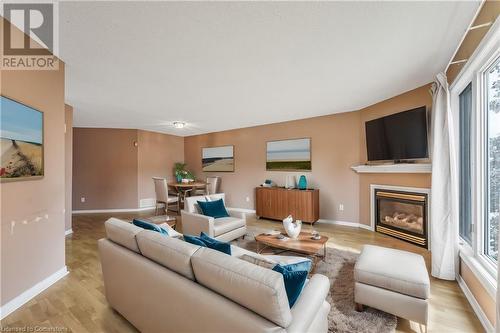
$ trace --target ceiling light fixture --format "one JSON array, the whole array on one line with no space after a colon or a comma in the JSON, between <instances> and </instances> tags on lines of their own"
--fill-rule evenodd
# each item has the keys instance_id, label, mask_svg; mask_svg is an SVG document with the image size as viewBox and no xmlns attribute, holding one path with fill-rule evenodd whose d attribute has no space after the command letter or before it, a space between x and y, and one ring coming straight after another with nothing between
<instances>
[{"instance_id":1,"label":"ceiling light fixture","mask_svg":"<svg viewBox=\"0 0 500 333\"><path fill-rule=\"evenodd\" d=\"M185 127L186 125L186 123L184 122L178 121L174 121L173 124L174 127L178 129L181 129Z\"/></svg>"}]
</instances>

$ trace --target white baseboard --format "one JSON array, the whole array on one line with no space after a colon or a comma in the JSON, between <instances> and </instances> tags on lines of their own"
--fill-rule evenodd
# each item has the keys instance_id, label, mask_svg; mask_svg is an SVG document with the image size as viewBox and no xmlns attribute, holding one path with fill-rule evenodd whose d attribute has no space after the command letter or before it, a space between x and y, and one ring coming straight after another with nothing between
<instances>
[{"instance_id":1,"label":"white baseboard","mask_svg":"<svg viewBox=\"0 0 500 333\"><path fill-rule=\"evenodd\" d=\"M29 301L37 295L46 289L65 276L69 273L66 266L65 266L45 279L36 284L32 287L22 293L4 305L0 307L0 319L3 319L17 309Z\"/></svg>"},{"instance_id":2,"label":"white baseboard","mask_svg":"<svg viewBox=\"0 0 500 333\"><path fill-rule=\"evenodd\" d=\"M73 231L71 228L67 230L65 230L65 236L67 236L73 233Z\"/></svg>"},{"instance_id":3,"label":"white baseboard","mask_svg":"<svg viewBox=\"0 0 500 333\"><path fill-rule=\"evenodd\" d=\"M344 221L330 220L324 219L320 219L316 222L319 223L321 223L328 224L346 226L356 228L360 228L368 230L373 231L371 227L371 226L359 223L353 222Z\"/></svg>"},{"instance_id":4,"label":"white baseboard","mask_svg":"<svg viewBox=\"0 0 500 333\"><path fill-rule=\"evenodd\" d=\"M494 333L494 328L488 319L486 315L477 301L461 276L457 276L457 281L460 287L477 316L486 332L490 333Z\"/></svg>"},{"instance_id":5,"label":"white baseboard","mask_svg":"<svg viewBox=\"0 0 500 333\"><path fill-rule=\"evenodd\" d=\"M151 207L134 208L114 209L107 209L87 210L73 210L72 213L75 214L99 213L110 213L131 212L135 212L151 210L155 209L154 205Z\"/></svg>"},{"instance_id":6,"label":"white baseboard","mask_svg":"<svg viewBox=\"0 0 500 333\"><path fill-rule=\"evenodd\" d=\"M235 210L249 214L256 214L256 210L243 208L228 207L226 208Z\"/></svg>"}]
</instances>

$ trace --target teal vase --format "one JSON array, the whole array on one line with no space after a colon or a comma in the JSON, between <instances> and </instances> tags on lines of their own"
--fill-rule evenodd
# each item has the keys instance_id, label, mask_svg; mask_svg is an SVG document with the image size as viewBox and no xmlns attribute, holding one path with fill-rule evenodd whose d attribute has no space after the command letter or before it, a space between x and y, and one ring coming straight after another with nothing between
<instances>
[{"instance_id":1,"label":"teal vase","mask_svg":"<svg viewBox=\"0 0 500 333\"><path fill-rule=\"evenodd\" d=\"M180 175L176 175L176 180L179 184L182 180L182 176Z\"/></svg>"},{"instance_id":2,"label":"teal vase","mask_svg":"<svg viewBox=\"0 0 500 333\"><path fill-rule=\"evenodd\" d=\"M300 190L304 190L307 189L307 181L305 176L303 175L301 175L299 179L298 186L298 187Z\"/></svg>"}]
</instances>

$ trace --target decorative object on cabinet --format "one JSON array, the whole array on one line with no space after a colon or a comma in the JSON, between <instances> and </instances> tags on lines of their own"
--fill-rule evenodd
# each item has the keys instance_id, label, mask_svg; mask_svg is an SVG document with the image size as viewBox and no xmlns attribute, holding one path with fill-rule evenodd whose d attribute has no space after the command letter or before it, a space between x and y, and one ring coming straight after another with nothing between
<instances>
[{"instance_id":1,"label":"decorative object on cabinet","mask_svg":"<svg viewBox=\"0 0 500 333\"><path fill-rule=\"evenodd\" d=\"M299 179L298 188L301 190L306 190L307 188L307 180L305 176L306 175L301 175Z\"/></svg>"},{"instance_id":2,"label":"decorative object on cabinet","mask_svg":"<svg viewBox=\"0 0 500 333\"><path fill-rule=\"evenodd\" d=\"M296 187L296 180L295 175L286 175L285 182L285 188L290 189L292 189Z\"/></svg>"}]
</instances>

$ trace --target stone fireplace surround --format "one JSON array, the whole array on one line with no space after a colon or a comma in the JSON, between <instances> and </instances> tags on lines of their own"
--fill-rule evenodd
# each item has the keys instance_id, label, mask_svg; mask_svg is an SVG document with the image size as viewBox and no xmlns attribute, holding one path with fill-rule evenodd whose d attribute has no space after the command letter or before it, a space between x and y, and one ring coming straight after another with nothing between
<instances>
[{"instance_id":1,"label":"stone fireplace surround","mask_svg":"<svg viewBox=\"0 0 500 333\"><path fill-rule=\"evenodd\" d=\"M430 213L431 207L430 202L431 191L427 188L421 188L401 186L370 184L370 228L372 231L376 231L375 214L376 216L376 201L375 190L382 190L395 191L416 193L423 194L427 194L427 210L426 214L427 224L427 249L430 249L430 242L431 238L432 224L430 220Z\"/></svg>"}]
</instances>

